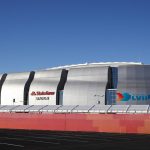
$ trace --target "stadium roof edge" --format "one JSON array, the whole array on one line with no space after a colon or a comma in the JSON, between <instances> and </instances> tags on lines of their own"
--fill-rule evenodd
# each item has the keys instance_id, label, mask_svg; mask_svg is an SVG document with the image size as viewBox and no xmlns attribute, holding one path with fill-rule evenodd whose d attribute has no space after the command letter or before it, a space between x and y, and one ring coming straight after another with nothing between
<instances>
[{"instance_id":1,"label":"stadium roof edge","mask_svg":"<svg viewBox=\"0 0 150 150\"><path fill-rule=\"evenodd\" d=\"M92 66L90 67L95 66L112 66L116 67L122 65L143 65L143 63L141 62L101 62L87 63L88 62L81 64L77 64L67 65L55 67L45 69L45 70L58 69L68 69L72 68L85 67L90 66L88 67Z\"/></svg>"}]
</instances>

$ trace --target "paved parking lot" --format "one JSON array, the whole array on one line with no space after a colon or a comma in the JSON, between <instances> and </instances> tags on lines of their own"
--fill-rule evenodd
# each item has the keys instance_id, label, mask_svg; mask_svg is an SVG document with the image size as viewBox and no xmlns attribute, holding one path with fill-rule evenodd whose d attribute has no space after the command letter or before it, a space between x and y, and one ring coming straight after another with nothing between
<instances>
[{"instance_id":1,"label":"paved parking lot","mask_svg":"<svg viewBox=\"0 0 150 150\"><path fill-rule=\"evenodd\" d=\"M67 150L73 150L88 149L95 150L99 149L100 150L109 149L113 149L117 148L118 149L123 149L128 150L126 149L145 150L149 150L150 148L150 135L127 135L100 133L92 133L72 132L67 132L41 131L37 131L9 130L0 130L0 150L4 149L9 150L9 149L14 150L54 150L62 149Z\"/></svg>"}]
</instances>

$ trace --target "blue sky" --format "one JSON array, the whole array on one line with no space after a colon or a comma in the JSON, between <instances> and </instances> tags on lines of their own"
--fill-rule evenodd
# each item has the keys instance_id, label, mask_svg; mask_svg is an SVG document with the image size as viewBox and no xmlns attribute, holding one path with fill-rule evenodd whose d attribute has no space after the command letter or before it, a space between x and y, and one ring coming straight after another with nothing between
<instances>
[{"instance_id":1,"label":"blue sky","mask_svg":"<svg viewBox=\"0 0 150 150\"><path fill-rule=\"evenodd\" d=\"M0 72L17 72L34 70L63 65L89 62L122 61L142 61L143 63L150 64L150 0L0 0Z\"/></svg>"}]
</instances>

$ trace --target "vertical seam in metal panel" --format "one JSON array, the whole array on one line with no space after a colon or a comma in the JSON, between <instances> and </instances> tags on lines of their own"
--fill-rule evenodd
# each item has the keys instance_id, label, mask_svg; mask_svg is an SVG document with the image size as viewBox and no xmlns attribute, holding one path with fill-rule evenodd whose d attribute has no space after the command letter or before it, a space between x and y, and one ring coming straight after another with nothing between
<instances>
[{"instance_id":1,"label":"vertical seam in metal panel","mask_svg":"<svg viewBox=\"0 0 150 150\"><path fill-rule=\"evenodd\" d=\"M35 72L33 71L31 71L28 79L25 85L24 90L24 105L26 105L30 102L28 102L29 98L29 92L30 86L34 78Z\"/></svg>"},{"instance_id":2,"label":"vertical seam in metal panel","mask_svg":"<svg viewBox=\"0 0 150 150\"><path fill-rule=\"evenodd\" d=\"M59 105L59 91L64 89L65 84L67 80L68 70L63 69L61 73L61 75L59 83L57 87L56 96L56 105Z\"/></svg>"},{"instance_id":3,"label":"vertical seam in metal panel","mask_svg":"<svg viewBox=\"0 0 150 150\"><path fill-rule=\"evenodd\" d=\"M2 75L0 82L0 106L1 104L1 95L3 83L4 83L7 76L6 72L5 74Z\"/></svg>"},{"instance_id":4,"label":"vertical seam in metal panel","mask_svg":"<svg viewBox=\"0 0 150 150\"><path fill-rule=\"evenodd\" d=\"M107 98L106 93L107 95L106 91L107 93L107 88L108 90L111 86L112 73L111 72L111 67L108 67L108 72L107 76L108 74L107 82L105 90L105 106L107 103Z\"/></svg>"}]
</instances>

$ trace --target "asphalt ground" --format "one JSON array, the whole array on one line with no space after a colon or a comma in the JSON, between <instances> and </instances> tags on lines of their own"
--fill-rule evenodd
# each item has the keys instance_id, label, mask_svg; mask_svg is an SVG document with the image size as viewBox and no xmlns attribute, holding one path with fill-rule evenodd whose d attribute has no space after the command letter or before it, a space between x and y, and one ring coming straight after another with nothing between
<instances>
[{"instance_id":1,"label":"asphalt ground","mask_svg":"<svg viewBox=\"0 0 150 150\"><path fill-rule=\"evenodd\" d=\"M124 134L118 134L98 133L94 133L72 132L67 132L45 131L41 131L9 130L0 130L0 150L61 150L82 150L86 149L88 150L92 150L117 149L115 148L122 150L150 150L150 135L146 135Z\"/></svg>"}]
</instances>

